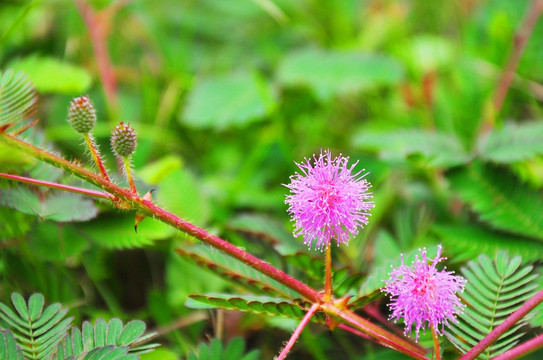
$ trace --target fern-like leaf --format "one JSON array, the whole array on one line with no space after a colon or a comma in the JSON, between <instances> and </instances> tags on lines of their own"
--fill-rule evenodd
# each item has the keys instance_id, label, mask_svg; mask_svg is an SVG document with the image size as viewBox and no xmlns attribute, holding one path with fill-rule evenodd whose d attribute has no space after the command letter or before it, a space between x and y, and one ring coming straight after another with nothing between
<instances>
[{"instance_id":1,"label":"fern-like leaf","mask_svg":"<svg viewBox=\"0 0 543 360\"><path fill-rule=\"evenodd\" d=\"M540 192L531 190L505 169L492 167L477 163L470 167L457 172L451 175L451 182L453 187L459 194L461 198L469 204L479 215L482 220L499 229L543 240L543 198Z\"/></svg>"},{"instance_id":2,"label":"fern-like leaf","mask_svg":"<svg viewBox=\"0 0 543 360\"><path fill-rule=\"evenodd\" d=\"M33 86L24 74L18 73L9 70L0 74L0 129L10 127L18 124L29 117L33 111L37 101Z\"/></svg>"},{"instance_id":3,"label":"fern-like leaf","mask_svg":"<svg viewBox=\"0 0 543 360\"><path fill-rule=\"evenodd\" d=\"M500 251L507 251L510 256L520 255L525 262L536 261L543 258L543 243L520 236L513 236L489 230L479 226L467 225L435 225L431 228L431 232L436 235L447 250L455 256L450 256L450 261L459 262L463 262L477 257L478 255L483 254L493 257Z\"/></svg>"},{"instance_id":4,"label":"fern-like leaf","mask_svg":"<svg viewBox=\"0 0 543 360\"><path fill-rule=\"evenodd\" d=\"M7 328L13 332L14 336L24 355L28 359L35 360L48 359L55 350L66 334L71 325L72 317L65 318L68 309L62 309L60 304L56 303L49 306L44 310L44 299L42 294L34 294L29 298L27 303L21 295L17 293L13 293L11 299L16 311L0 302L0 318L7 324Z\"/></svg>"},{"instance_id":5,"label":"fern-like leaf","mask_svg":"<svg viewBox=\"0 0 543 360\"><path fill-rule=\"evenodd\" d=\"M231 340L225 348L221 341L215 338L208 344L202 342L198 347L198 351L189 355L188 360L229 360L233 359L240 360L256 360L260 358L260 350L255 350L245 353L245 343L242 338L236 337Z\"/></svg>"},{"instance_id":6,"label":"fern-like leaf","mask_svg":"<svg viewBox=\"0 0 543 360\"><path fill-rule=\"evenodd\" d=\"M501 129L495 129L480 147L480 157L485 160L491 161L497 163L511 163L529 159L543 154L543 122L518 124L514 123L507 124Z\"/></svg>"},{"instance_id":7,"label":"fern-like leaf","mask_svg":"<svg viewBox=\"0 0 543 360\"><path fill-rule=\"evenodd\" d=\"M152 344L138 345L153 336L154 334L143 335L146 328L145 322L137 320L131 321L124 325L121 320L117 318L113 318L107 323L102 319L98 319L93 326L89 321L84 322L81 331L78 327L73 327L71 332L58 347L56 355L52 360L63 360L67 358L74 359L87 359L88 353L93 351L100 353L97 349L103 349L107 348L116 349L127 349L127 351L117 350L111 354L125 355L127 353L132 355L141 354L153 351L157 344ZM106 350L99 350L106 352Z\"/></svg>"},{"instance_id":8,"label":"fern-like leaf","mask_svg":"<svg viewBox=\"0 0 543 360\"><path fill-rule=\"evenodd\" d=\"M24 360L23 354L21 350L17 345L13 333L9 330L0 330L0 360Z\"/></svg>"},{"instance_id":9,"label":"fern-like leaf","mask_svg":"<svg viewBox=\"0 0 543 360\"><path fill-rule=\"evenodd\" d=\"M264 314L274 316L281 316L299 320L303 318L310 306L310 304L298 299L292 300L262 296L235 295L227 294L206 294L204 295L191 295L189 299L185 304L188 308L202 309L219 308ZM323 321L323 316L318 312L313 318L314 321Z\"/></svg>"},{"instance_id":10,"label":"fern-like leaf","mask_svg":"<svg viewBox=\"0 0 543 360\"><path fill-rule=\"evenodd\" d=\"M463 275L467 280L465 291L461 296L463 301L467 305L463 314L458 317L458 323L450 324L450 328L446 332L447 337L455 347L463 353L467 351L481 340L500 324L513 312L534 295L537 290L538 284L536 280L538 276L532 266L521 267L522 259L519 255L510 259L506 252L499 252L493 262L487 255L480 255L477 261L471 261L461 269ZM514 346L523 333L520 329L526 322L525 320L518 323L503 335L480 355L478 359L489 359L502 353Z\"/></svg>"}]
</instances>

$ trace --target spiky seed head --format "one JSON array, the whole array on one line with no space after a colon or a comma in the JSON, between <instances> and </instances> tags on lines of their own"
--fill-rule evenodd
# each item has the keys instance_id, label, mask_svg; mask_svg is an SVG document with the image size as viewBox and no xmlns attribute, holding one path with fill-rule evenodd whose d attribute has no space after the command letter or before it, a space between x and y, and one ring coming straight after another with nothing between
<instances>
[{"instance_id":1,"label":"spiky seed head","mask_svg":"<svg viewBox=\"0 0 543 360\"><path fill-rule=\"evenodd\" d=\"M137 136L135 130L131 128L129 123L127 124L122 122L117 126L115 127L112 133L111 140L111 145L113 150L116 155L123 157L131 155L135 150L137 143Z\"/></svg>"},{"instance_id":2,"label":"spiky seed head","mask_svg":"<svg viewBox=\"0 0 543 360\"><path fill-rule=\"evenodd\" d=\"M95 109L88 96L82 96L73 99L70 104L68 111L68 121L77 132L85 134L90 132L94 126L96 122L96 113Z\"/></svg>"}]
</instances>

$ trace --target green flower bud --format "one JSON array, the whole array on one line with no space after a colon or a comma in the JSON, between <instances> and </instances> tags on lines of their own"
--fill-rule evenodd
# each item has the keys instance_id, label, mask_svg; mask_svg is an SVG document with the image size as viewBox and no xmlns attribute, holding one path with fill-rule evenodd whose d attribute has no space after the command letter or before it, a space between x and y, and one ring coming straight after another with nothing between
<instances>
[{"instance_id":1,"label":"green flower bud","mask_svg":"<svg viewBox=\"0 0 543 360\"><path fill-rule=\"evenodd\" d=\"M96 113L95 109L88 96L82 96L73 99L70 104L68 111L68 121L77 132L85 134L90 132L94 126L96 122Z\"/></svg>"},{"instance_id":2,"label":"green flower bud","mask_svg":"<svg viewBox=\"0 0 543 360\"><path fill-rule=\"evenodd\" d=\"M123 122L114 128L111 138L111 142L112 148L115 154L119 156L124 157L131 155L134 151L136 147L137 143L137 139L136 135L135 130Z\"/></svg>"}]
</instances>

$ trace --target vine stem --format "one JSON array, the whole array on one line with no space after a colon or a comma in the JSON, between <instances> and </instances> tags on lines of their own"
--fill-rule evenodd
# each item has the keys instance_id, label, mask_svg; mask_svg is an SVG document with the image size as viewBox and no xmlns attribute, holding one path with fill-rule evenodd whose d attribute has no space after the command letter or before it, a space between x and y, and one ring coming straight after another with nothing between
<instances>
[{"instance_id":1,"label":"vine stem","mask_svg":"<svg viewBox=\"0 0 543 360\"><path fill-rule=\"evenodd\" d=\"M513 348L502 354L491 359L493 360L510 360L518 358L536 350L537 349L543 347L543 334L541 334L533 338L526 342Z\"/></svg>"},{"instance_id":2,"label":"vine stem","mask_svg":"<svg viewBox=\"0 0 543 360\"><path fill-rule=\"evenodd\" d=\"M435 360L441 360L440 346L439 339L438 335L435 328L433 324L431 324L430 327L432 334L433 341L434 347Z\"/></svg>"},{"instance_id":3,"label":"vine stem","mask_svg":"<svg viewBox=\"0 0 543 360\"><path fill-rule=\"evenodd\" d=\"M319 304L314 303L304 317L295 330L288 342L279 355L275 360L284 360L299 337L302 331L308 323L312 317L319 308Z\"/></svg>"},{"instance_id":4,"label":"vine stem","mask_svg":"<svg viewBox=\"0 0 543 360\"><path fill-rule=\"evenodd\" d=\"M518 309L514 312L470 350L458 360L473 360L479 355L495 341L512 326L521 319L540 303L543 302L543 290L540 290L536 295L531 298Z\"/></svg>"},{"instance_id":5,"label":"vine stem","mask_svg":"<svg viewBox=\"0 0 543 360\"><path fill-rule=\"evenodd\" d=\"M107 173L107 171L104 165L93 138L91 134L85 132L84 137L85 141L94 162L98 168L100 172L100 173L105 180L110 181L110 179Z\"/></svg>"},{"instance_id":6,"label":"vine stem","mask_svg":"<svg viewBox=\"0 0 543 360\"><path fill-rule=\"evenodd\" d=\"M332 298L332 277L331 268L332 264L331 245L328 245L325 251L325 283L324 294L323 298L324 302L330 302Z\"/></svg>"},{"instance_id":7,"label":"vine stem","mask_svg":"<svg viewBox=\"0 0 543 360\"><path fill-rule=\"evenodd\" d=\"M427 350L383 329L348 310L343 310L333 303L324 303L322 294L304 283L294 278L266 262L222 239L157 206L153 202L137 196L130 189L126 189L106 180L101 176L69 161L16 138L5 132L0 131L0 137L8 144L40 160L50 164L101 188L115 197L114 202L119 201L126 208L132 209L143 215L152 217L188 234L218 249L232 257L246 264L295 291L313 303L318 303L325 312L340 318L371 336L375 340L389 347L416 359L423 360Z\"/></svg>"},{"instance_id":8,"label":"vine stem","mask_svg":"<svg viewBox=\"0 0 543 360\"><path fill-rule=\"evenodd\" d=\"M16 181L30 184L40 186L57 189L80 194L85 195L106 199L113 200L116 198L109 193L88 189L72 186L55 183L41 180L38 180L21 176L14 175L2 173L0 173L0 178L3 178Z\"/></svg>"}]
</instances>

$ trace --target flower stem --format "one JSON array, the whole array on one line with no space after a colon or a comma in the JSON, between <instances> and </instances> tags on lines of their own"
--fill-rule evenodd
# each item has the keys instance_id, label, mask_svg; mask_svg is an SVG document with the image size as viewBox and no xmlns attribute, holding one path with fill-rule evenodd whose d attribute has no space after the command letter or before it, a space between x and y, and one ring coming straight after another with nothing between
<instances>
[{"instance_id":1,"label":"flower stem","mask_svg":"<svg viewBox=\"0 0 543 360\"><path fill-rule=\"evenodd\" d=\"M332 262L331 249L331 245L328 245L325 251L325 282L324 295L323 300L326 302L330 302L332 298L332 274L331 270Z\"/></svg>"},{"instance_id":2,"label":"flower stem","mask_svg":"<svg viewBox=\"0 0 543 360\"><path fill-rule=\"evenodd\" d=\"M280 354L275 360L281 360L285 359L290 350L300 335L302 331L307 324L315 313L319 307L319 304L315 303L311 307L297 327L286 345L283 349Z\"/></svg>"},{"instance_id":3,"label":"flower stem","mask_svg":"<svg viewBox=\"0 0 543 360\"><path fill-rule=\"evenodd\" d=\"M20 176L0 173L0 178L3 178L25 183L51 188L72 192L90 196L113 200L115 197L109 193L88 189L71 186L40 180Z\"/></svg>"},{"instance_id":4,"label":"flower stem","mask_svg":"<svg viewBox=\"0 0 543 360\"><path fill-rule=\"evenodd\" d=\"M484 338L470 350L458 360L473 360L479 355L512 326L527 314L534 308L543 301L543 290L540 290L537 294L528 300L518 309L514 312L495 328Z\"/></svg>"},{"instance_id":5,"label":"flower stem","mask_svg":"<svg viewBox=\"0 0 543 360\"><path fill-rule=\"evenodd\" d=\"M137 191L135 184L133 179L131 166L130 161L130 157L128 156L123 156L123 161L125 173L130 186L131 191L136 195L138 194Z\"/></svg>"},{"instance_id":6,"label":"flower stem","mask_svg":"<svg viewBox=\"0 0 543 360\"><path fill-rule=\"evenodd\" d=\"M432 334L433 342L434 346L435 360L441 360L440 346L439 339L438 335L433 325L430 325L431 330Z\"/></svg>"},{"instance_id":7,"label":"flower stem","mask_svg":"<svg viewBox=\"0 0 543 360\"><path fill-rule=\"evenodd\" d=\"M110 181L110 180L105 167L102 161L99 153L96 147L93 137L89 133L85 133L84 136L86 144L90 152L94 162L98 168L102 177L108 181Z\"/></svg>"}]
</instances>

